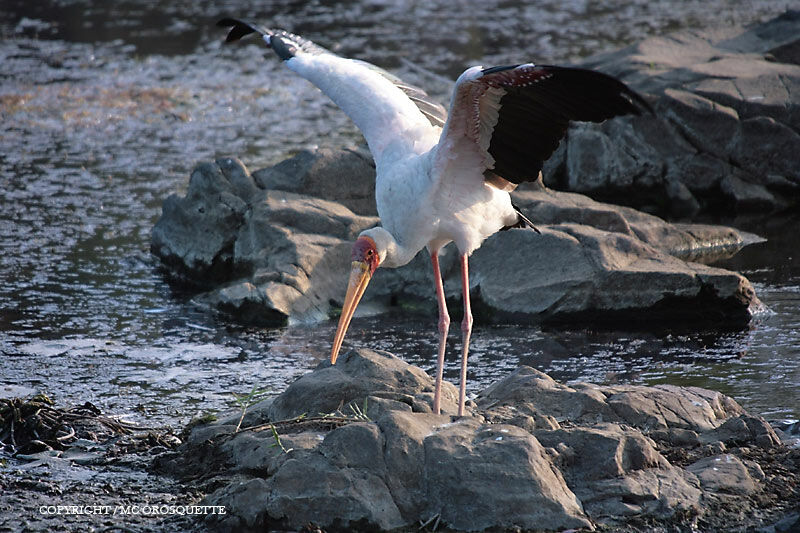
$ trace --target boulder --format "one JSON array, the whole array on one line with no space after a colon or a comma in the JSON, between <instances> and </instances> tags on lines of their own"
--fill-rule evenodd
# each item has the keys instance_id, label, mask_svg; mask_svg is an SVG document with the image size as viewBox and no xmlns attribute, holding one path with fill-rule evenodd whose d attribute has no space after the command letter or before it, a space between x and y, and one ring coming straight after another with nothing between
<instances>
[{"instance_id":1,"label":"boulder","mask_svg":"<svg viewBox=\"0 0 800 533\"><path fill-rule=\"evenodd\" d=\"M201 164L193 171L185 197L171 196L164 203L162 215L153 229L151 248L161 259L174 277L199 286L207 285L209 281L218 282L218 287L199 296L197 301L236 316L244 322L260 324L285 324L289 316L321 319L327 317L330 297L343 293L351 241L363 230L376 224L377 217L356 215L342 204L282 190L264 190L259 185L267 180L263 175L257 183L241 162L232 157ZM354 172L365 174L363 160L355 152L329 157L323 152L315 164L329 168L327 162L341 169L348 160L358 165ZM311 184L318 185L320 179L312 179L307 171L305 177Z\"/></svg>"},{"instance_id":2,"label":"boulder","mask_svg":"<svg viewBox=\"0 0 800 533\"><path fill-rule=\"evenodd\" d=\"M737 496L754 494L764 488L765 473L752 457L780 445L764 438L763 420L746 413L735 401L719 393L693 387L598 386L584 382L566 386L529 367L521 367L481 392L474 411L467 416L437 415L413 405L427 406L430 380L423 372L385 352L358 350L345 353L335 367L322 363L260 409L270 411L271 424L236 429L225 420L196 428L174 456L159 459L160 468L194 479L200 474L209 489L204 504L225 506L227 513L206 518L216 530L231 531L317 527L332 531L372 531L435 525L460 531L593 529L597 525L614 526L634 517L653 525L661 521L681 530L721 505L745 506ZM379 409L368 407L357 416L343 417L343 404L371 397ZM314 413L340 408L334 424L330 415L318 417ZM454 407L454 387L447 384L449 410ZM291 422L281 418L307 412L306 416ZM666 456L691 458L681 463L668 460Z\"/></svg>"},{"instance_id":3,"label":"boulder","mask_svg":"<svg viewBox=\"0 0 800 533\"><path fill-rule=\"evenodd\" d=\"M375 201L375 165L371 154L366 147L357 147L337 149L321 147L314 151L304 150L292 157L274 166L259 170L253 173L253 179L260 188L266 190L280 190L313 196L342 204L356 214L367 216L377 216Z\"/></svg>"},{"instance_id":4,"label":"boulder","mask_svg":"<svg viewBox=\"0 0 800 533\"><path fill-rule=\"evenodd\" d=\"M285 392L276 398L269 407L269 419L274 420L290 419L304 414L312 416L346 410L346 406L352 402L361 407L369 397L388 399L408 406L416 412L432 412L434 381L420 368L410 365L386 352L366 349L356 349L344 353L333 366L329 361L322 361L313 372L306 374L290 385ZM452 384L445 382L443 386L441 407L444 412L457 413L457 390Z\"/></svg>"},{"instance_id":5,"label":"boulder","mask_svg":"<svg viewBox=\"0 0 800 533\"><path fill-rule=\"evenodd\" d=\"M762 308L748 281L737 274L685 261L729 255L758 238L731 228L703 225L672 225L659 218L632 209L599 203L580 195L548 190L539 183L515 194L515 199L534 220L542 222L540 235L527 229L501 232L489 238L471 259L473 299L486 311L480 318L523 321L640 320L645 316L673 322L700 321L745 324ZM201 285L213 277L218 286L197 296L195 301L225 312L246 323L283 325L290 320L324 320L343 299L351 244L359 232L378 223L377 217L356 214L344 205L361 202L359 189L372 169L355 150L324 150L319 153L303 152L296 163L280 165L253 175L236 159L222 159L196 168L184 198L170 197L153 232L152 249L175 274ZM422 252L410 264L398 269L379 269L363 300L381 307L398 302L413 302L416 308L435 310L429 260ZM454 251L446 248L441 261L448 299L461 299L460 275ZM329 180L338 180L336 197L342 204L311 195L330 192L320 175L326 172ZM293 171L299 172L297 186L286 176ZM260 186L276 186L282 189L264 189Z\"/></svg>"},{"instance_id":6,"label":"boulder","mask_svg":"<svg viewBox=\"0 0 800 533\"><path fill-rule=\"evenodd\" d=\"M776 444L769 432L761 426L764 420L744 414L744 410L732 399L720 393L695 387L618 385L605 386L583 383L568 385L560 384L542 372L527 366L522 366L482 391L476 400L479 412L492 413L492 422L506 422L504 415L525 414L553 420L557 423L600 424L614 423L629 426L660 439L669 439L673 433L686 436L686 431L708 435L707 439L718 441L739 439L738 442L753 442L762 438L760 445L766 447ZM558 425L547 429L562 429ZM699 437L693 441L699 443Z\"/></svg>"},{"instance_id":7,"label":"boulder","mask_svg":"<svg viewBox=\"0 0 800 533\"><path fill-rule=\"evenodd\" d=\"M578 124L570 126L565 142L545 168L545 184L673 216L690 216L702 211L718 213L766 213L795 204L800 198L800 168L796 163L800 142L800 65L792 52L800 42L800 11L788 11L780 17L748 29L725 28L699 33L693 29L648 39L618 51L589 58L580 65L616 75L647 96L655 110L655 117L624 117L602 124Z\"/></svg>"},{"instance_id":8,"label":"boulder","mask_svg":"<svg viewBox=\"0 0 800 533\"><path fill-rule=\"evenodd\" d=\"M151 250L169 267L171 273L190 283L202 283L206 281L222 281L229 277L233 262L233 248L239 229L243 223L254 188L249 186L252 182L240 164L231 172L233 166L229 160L221 160L215 163L202 163L195 168L191 175L187 192L183 198L173 194L164 201L161 216L154 226L151 237Z\"/></svg>"},{"instance_id":9,"label":"boulder","mask_svg":"<svg viewBox=\"0 0 800 533\"><path fill-rule=\"evenodd\" d=\"M560 472L553 467L543 447L534 436L515 426L457 423L443 428L426 438L424 442L425 457L424 472L428 487L427 498L430 516L439 516L444 523L455 529L465 531L479 531L491 528L509 528L557 530L587 527L592 523L585 517L580 501L569 488Z\"/></svg>"},{"instance_id":10,"label":"boulder","mask_svg":"<svg viewBox=\"0 0 800 533\"><path fill-rule=\"evenodd\" d=\"M538 224L547 225L573 224L587 226L610 233L624 235L640 241L667 254L688 261L710 262L730 257L747 245L764 241L760 237L726 226L702 224L670 223L659 217L628 207L598 202L584 195L548 189L541 182L514 192L514 203Z\"/></svg>"},{"instance_id":11,"label":"boulder","mask_svg":"<svg viewBox=\"0 0 800 533\"><path fill-rule=\"evenodd\" d=\"M586 321L593 323L633 322L662 320L674 323L705 322L746 324L761 307L752 287L745 278L733 272L684 261L645 244L637 238L580 225L562 224L542 229L541 235L522 230L504 232L487 241L471 259L472 286L477 298L498 317L545 321L549 322ZM447 292L457 292L457 273L450 271L445 274Z\"/></svg>"}]
</instances>

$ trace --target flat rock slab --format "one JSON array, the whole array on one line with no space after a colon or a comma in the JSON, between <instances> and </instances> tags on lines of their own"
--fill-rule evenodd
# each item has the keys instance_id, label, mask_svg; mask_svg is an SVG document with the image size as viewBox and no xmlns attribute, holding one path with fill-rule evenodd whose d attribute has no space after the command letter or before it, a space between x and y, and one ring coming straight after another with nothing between
<instances>
[{"instance_id":1,"label":"flat rock slab","mask_svg":"<svg viewBox=\"0 0 800 533\"><path fill-rule=\"evenodd\" d=\"M226 421L195 427L176 454L160 458L156 466L185 478L199 479L209 491L205 504L226 506L227 514L207 518L212 527L226 532L300 528L312 524L328 531L368 531L415 527L424 522L461 531L480 531L488 529L560 530L622 524L631 517L688 526L726 497L754 494L762 490L766 475L753 460L737 458L737 446L770 454L782 446L769 425L745 412L735 401L717 392L689 387L600 386L582 383L566 386L531 368L521 367L482 392L467 416L433 415L429 407L432 378L388 353L361 349L345 353L337 366L322 363L273 400L251 408L260 424L237 431ZM677 450L692 450L696 460L681 465L666 459ZM278 418L327 409L335 410L325 416L308 415L289 421ZM455 390L447 384L446 408L455 409ZM741 427L748 428L727 445L722 440ZM351 405L363 406L350 418L343 416Z\"/></svg>"}]
</instances>

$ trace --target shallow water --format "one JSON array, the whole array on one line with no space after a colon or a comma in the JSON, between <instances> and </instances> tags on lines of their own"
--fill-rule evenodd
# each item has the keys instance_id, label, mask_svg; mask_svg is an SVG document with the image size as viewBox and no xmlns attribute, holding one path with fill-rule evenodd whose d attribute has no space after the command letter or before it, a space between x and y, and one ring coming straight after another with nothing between
<instances>
[{"instance_id":1,"label":"shallow water","mask_svg":"<svg viewBox=\"0 0 800 533\"><path fill-rule=\"evenodd\" d=\"M92 401L105 410L150 423L178 425L199 413L232 407L232 392L248 392L255 386L277 392L327 355L334 323L276 329L244 328L191 303L191 295L167 285L149 251L150 232L166 196L184 190L192 167L199 161L234 154L253 170L275 162L302 148L359 142L359 134L342 113L256 45L222 46L223 32L211 24L222 15L236 14L290 28L342 53L373 61L446 98L449 82L468 65L515 63L528 59L559 64L675 29L766 19L784 8L775 2L544 2L535 6L493 1L477 6L456 2L280 2L256 8L245 2L176 2L156 8L145 2L49 1L10 0L0 16L0 245L0 390L44 390L64 404ZM726 221L770 238L725 263L748 276L771 311L743 331L667 331L655 326L651 332L542 329L534 326L475 327L470 365L470 389L473 393L520 364L530 364L562 380L589 380L601 383L669 383L705 386L726 392L754 411L770 418L800 417L800 267L798 218L775 218L766 223ZM431 371L435 352L435 318L399 316L354 319L348 343L387 349ZM457 328L453 328L448 380L457 380Z\"/></svg>"}]
</instances>

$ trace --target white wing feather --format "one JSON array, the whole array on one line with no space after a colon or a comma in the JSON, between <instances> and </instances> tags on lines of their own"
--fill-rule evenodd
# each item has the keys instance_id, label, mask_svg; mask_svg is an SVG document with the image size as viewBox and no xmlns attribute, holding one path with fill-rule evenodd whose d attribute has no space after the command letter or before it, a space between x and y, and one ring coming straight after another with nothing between
<instances>
[{"instance_id":1,"label":"white wing feather","mask_svg":"<svg viewBox=\"0 0 800 533\"><path fill-rule=\"evenodd\" d=\"M406 156L426 152L437 142L440 129L432 125L406 93L385 77L362 62L348 59L332 54L312 54L299 53L285 62L288 67L315 85L349 116L364 135L378 167L388 164Z\"/></svg>"}]
</instances>

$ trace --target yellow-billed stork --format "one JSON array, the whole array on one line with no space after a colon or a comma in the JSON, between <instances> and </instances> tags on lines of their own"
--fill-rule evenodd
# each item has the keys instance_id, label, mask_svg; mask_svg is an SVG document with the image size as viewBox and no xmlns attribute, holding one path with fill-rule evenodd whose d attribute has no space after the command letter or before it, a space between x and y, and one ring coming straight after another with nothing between
<instances>
[{"instance_id":1,"label":"yellow-billed stork","mask_svg":"<svg viewBox=\"0 0 800 533\"><path fill-rule=\"evenodd\" d=\"M446 340L450 323L439 264L439 251L453 241L459 252L463 296L462 351L458 415L464 412L468 352L473 320L470 308L468 258L489 236L501 230L534 225L512 205L509 193L521 182L536 180L542 167L565 134L569 121L599 122L622 114L638 114L650 105L616 78L591 70L525 63L519 65L468 68L456 81L448 112L420 89L407 84L382 69L360 60L343 58L303 38L283 30L265 28L235 19L222 19L217 25L230 28L226 41L231 42L256 31L286 66L318 87L350 117L364 135L376 163L376 202L381 225L362 232L352 247L351 274L330 357L334 365L355 309L377 268L405 266L424 247L431 256L439 315L439 342L433 411L439 413Z\"/></svg>"}]
</instances>

